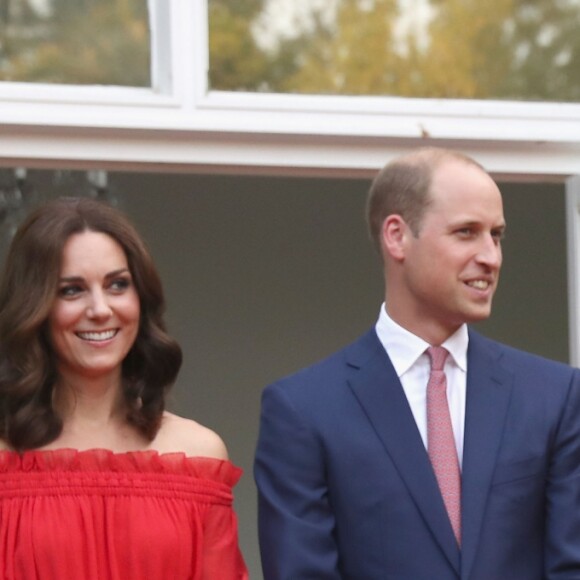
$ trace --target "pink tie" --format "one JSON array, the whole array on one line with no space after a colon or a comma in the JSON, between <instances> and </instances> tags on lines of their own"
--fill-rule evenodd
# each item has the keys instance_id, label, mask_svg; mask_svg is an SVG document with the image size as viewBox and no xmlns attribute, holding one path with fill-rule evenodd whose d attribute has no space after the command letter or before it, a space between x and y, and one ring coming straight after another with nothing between
<instances>
[{"instance_id":1,"label":"pink tie","mask_svg":"<svg viewBox=\"0 0 580 580\"><path fill-rule=\"evenodd\" d=\"M431 360L431 371L427 387L427 418L428 452L457 542L461 546L461 481L459 465L447 398L446 390L447 386L446 377L443 369L448 352L444 347L429 347L426 351Z\"/></svg>"}]
</instances>

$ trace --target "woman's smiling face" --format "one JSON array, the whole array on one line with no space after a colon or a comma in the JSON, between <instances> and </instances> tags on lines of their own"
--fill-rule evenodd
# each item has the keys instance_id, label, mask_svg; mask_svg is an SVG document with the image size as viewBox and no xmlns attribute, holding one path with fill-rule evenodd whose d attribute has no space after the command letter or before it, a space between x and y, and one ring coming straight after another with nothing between
<instances>
[{"instance_id":1,"label":"woman's smiling face","mask_svg":"<svg viewBox=\"0 0 580 580\"><path fill-rule=\"evenodd\" d=\"M48 320L50 340L57 360L57 368L61 378L99 378L108 375L121 377L122 363L133 345L139 329L140 303L123 248L109 235L98 232L87 231L70 236L64 247L57 294Z\"/></svg>"}]
</instances>

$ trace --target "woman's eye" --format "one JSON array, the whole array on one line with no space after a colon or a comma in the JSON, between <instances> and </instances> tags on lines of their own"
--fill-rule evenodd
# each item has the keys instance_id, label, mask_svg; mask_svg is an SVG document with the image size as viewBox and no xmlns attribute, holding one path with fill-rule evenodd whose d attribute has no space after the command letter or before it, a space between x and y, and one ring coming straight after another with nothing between
<instances>
[{"instance_id":1,"label":"woman's eye","mask_svg":"<svg viewBox=\"0 0 580 580\"><path fill-rule=\"evenodd\" d=\"M82 288L77 285L67 285L59 288L58 293L59 297L68 298L74 297L82 292Z\"/></svg>"},{"instance_id":2,"label":"woman's eye","mask_svg":"<svg viewBox=\"0 0 580 580\"><path fill-rule=\"evenodd\" d=\"M110 285L111 290L119 292L121 292L125 290L130 287L131 283L130 279L124 278L120 278L112 281Z\"/></svg>"}]
</instances>

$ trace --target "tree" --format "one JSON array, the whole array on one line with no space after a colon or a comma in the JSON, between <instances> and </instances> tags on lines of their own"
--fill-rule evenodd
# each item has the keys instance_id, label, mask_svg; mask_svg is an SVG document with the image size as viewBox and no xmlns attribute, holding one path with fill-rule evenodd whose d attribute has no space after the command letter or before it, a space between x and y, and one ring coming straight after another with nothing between
<instances>
[{"instance_id":1,"label":"tree","mask_svg":"<svg viewBox=\"0 0 580 580\"><path fill-rule=\"evenodd\" d=\"M576 0L556 0L549 2L534 2L530 0L514 0L513 23L510 28L509 43L513 50L510 70L504 82L503 93L506 98L517 98L531 100L547 100L580 102L580 81L578 73L580 61L580 3Z\"/></svg>"},{"instance_id":2,"label":"tree","mask_svg":"<svg viewBox=\"0 0 580 580\"><path fill-rule=\"evenodd\" d=\"M268 6L267 0L250 2L252 8L242 13L240 6L246 3L233 0L209 0L226 12L211 23L212 33L224 43L212 44L211 76L214 89L312 93L391 95L408 97L529 100L580 101L580 80L577 73L580 63L580 0L495 0L489 3L478 0L426 0L421 4L428 10L421 26L405 26L416 4L399 0L338 0L333 19L323 18L321 8L312 8L310 26L296 27L292 34L278 40L274 49L261 49L253 37L253 25ZM226 37L230 42L228 50L224 49Z\"/></svg>"},{"instance_id":3,"label":"tree","mask_svg":"<svg viewBox=\"0 0 580 580\"><path fill-rule=\"evenodd\" d=\"M501 92L505 79L509 72L512 50L505 38L504 29L513 9L511 0L496 0L492 2L481 2L477 0L440 0L432 2L433 16L428 29L428 41L425 48L417 56L414 65L420 76L421 82L417 83L409 96L417 96L443 98L477 98L486 99L498 97Z\"/></svg>"},{"instance_id":4,"label":"tree","mask_svg":"<svg viewBox=\"0 0 580 580\"><path fill-rule=\"evenodd\" d=\"M8 39L2 46L2 65L0 72L4 80L75 84L98 84L132 86L150 86L150 39L147 6L143 0L53 0L46 13L36 10L28 0L12 0L14 20L5 24L3 36Z\"/></svg>"},{"instance_id":5,"label":"tree","mask_svg":"<svg viewBox=\"0 0 580 580\"><path fill-rule=\"evenodd\" d=\"M393 38L393 26L398 10L396 0L375 0L364 2L357 0L343 0L338 7L335 21L331 26L325 25L322 18L315 18L316 26L312 31L302 36L300 40L304 48L297 60L299 64L295 73L281 83L281 87L287 91L341 94L381 94L391 85L399 70L399 56L392 50Z\"/></svg>"},{"instance_id":6,"label":"tree","mask_svg":"<svg viewBox=\"0 0 580 580\"><path fill-rule=\"evenodd\" d=\"M209 51L210 59L209 82L210 88L215 88L221 90L240 90L257 91L267 83L268 69L268 62L267 55L258 47L252 34L251 26L253 21L263 8L263 0L208 0L209 18Z\"/></svg>"}]
</instances>

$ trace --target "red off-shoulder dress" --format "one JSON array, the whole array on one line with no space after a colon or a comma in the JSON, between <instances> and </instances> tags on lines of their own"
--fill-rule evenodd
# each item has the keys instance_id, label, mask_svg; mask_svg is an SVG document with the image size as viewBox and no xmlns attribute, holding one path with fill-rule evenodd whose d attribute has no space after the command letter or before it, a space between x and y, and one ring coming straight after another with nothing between
<instances>
[{"instance_id":1,"label":"red off-shoulder dress","mask_svg":"<svg viewBox=\"0 0 580 580\"><path fill-rule=\"evenodd\" d=\"M227 461L209 458L188 457L180 453L162 454L152 451L117 453L105 450L58 450L54 451L29 451L21 455L10 451L0 451L0 579L5 580L239 580L249 578L238 546L237 523L232 506L232 490L242 471Z\"/></svg>"}]
</instances>

